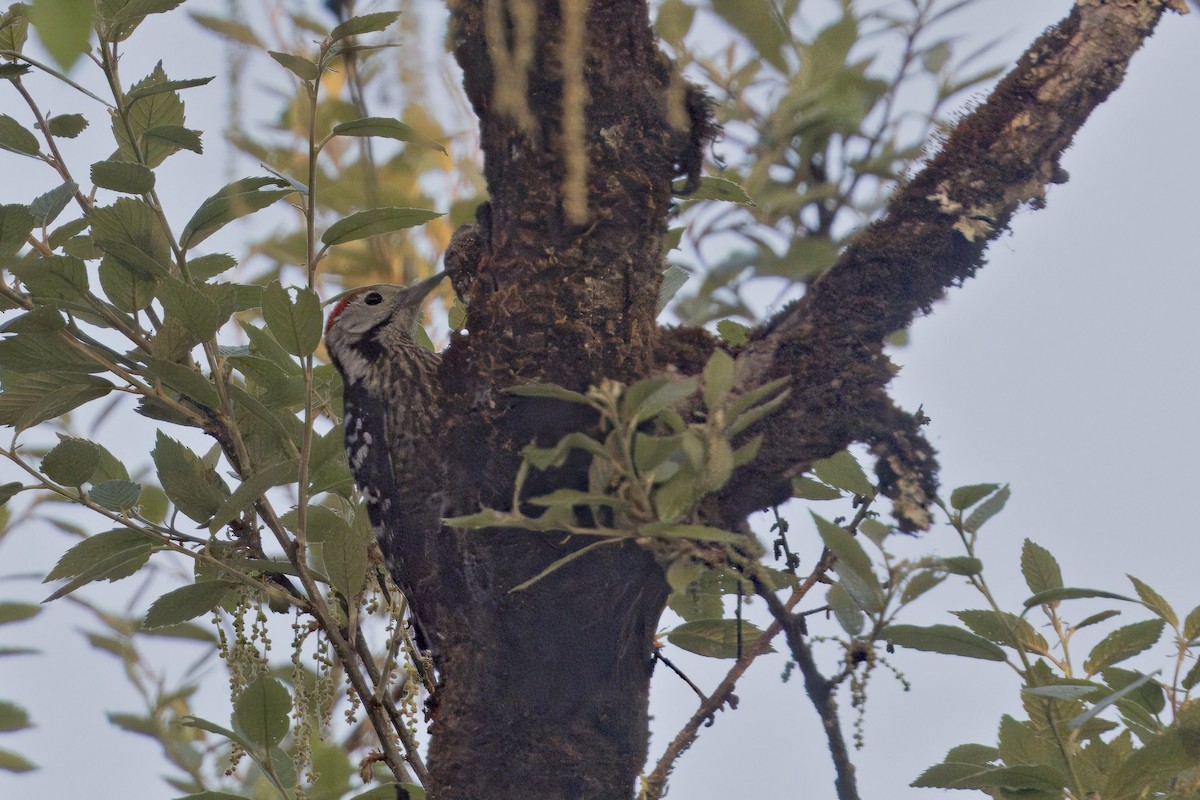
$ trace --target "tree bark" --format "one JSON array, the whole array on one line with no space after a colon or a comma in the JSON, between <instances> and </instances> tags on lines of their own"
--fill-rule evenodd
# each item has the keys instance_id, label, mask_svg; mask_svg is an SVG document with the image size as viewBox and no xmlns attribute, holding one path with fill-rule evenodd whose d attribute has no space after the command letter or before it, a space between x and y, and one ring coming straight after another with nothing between
<instances>
[{"instance_id":1,"label":"tree bark","mask_svg":"<svg viewBox=\"0 0 1200 800\"><path fill-rule=\"evenodd\" d=\"M491 201L477 224L461 231L447 256L458 290L469 297L468 335L455 335L440 367L444 437L430 448L448 464L448 515L509 506L521 448L533 440L545 445L592 422L577 406L506 396L506 387L548 381L581 392L605 377L630 382L667 368L694 375L716 344L703 331L657 331L655 313L672 179L693 169L712 129L699 95L688 91L656 46L643 0L451 0L456 55L480 125ZM707 509L705 523L743 531L747 514L789 498L791 478L855 441L870 443L902 528L923 529L936 485L935 453L919 432L922 420L893 406L884 389L891 374L882 342L981 266L986 244L1001 233L1020 204L1041 205L1046 185L1062 178L1058 160L1087 115L1121 82L1126 65L1170 3L1165 0L1080 1L1065 20L1040 38L987 102L964 119L931 164L895 194L885 217L863 232L804 298L762 326L740 352L745 390L785 375L793 379L787 406L758 426L770 430L756 462L741 470ZM510 590L585 542L511 530L445 531L396 561L419 566L409 578L442 682L432 709L429 793L439 800L562 798L607 800L632 796L647 753L647 707L654 632L669 590L650 553L630 543L599 549L516 594ZM586 464L572 464L531 477L525 494L586 485Z\"/></svg>"}]
</instances>

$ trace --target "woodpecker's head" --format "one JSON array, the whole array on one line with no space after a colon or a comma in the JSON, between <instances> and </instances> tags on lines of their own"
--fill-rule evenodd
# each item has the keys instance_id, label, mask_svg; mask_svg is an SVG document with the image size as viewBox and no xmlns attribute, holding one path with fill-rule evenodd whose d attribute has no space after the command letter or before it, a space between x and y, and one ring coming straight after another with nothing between
<instances>
[{"instance_id":1,"label":"woodpecker's head","mask_svg":"<svg viewBox=\"0 0 1200 800\"><path fill-rule=\"evenodd\" d=\"M338 301L330 314L325 330L326 345L335 362L342 363L351 348L361 351L393 345L415 344L414 334L424 300L439 284L447 273L443 272L407 287L382 284L362 287L352 290Z\"/></svg>"}]
</instances>

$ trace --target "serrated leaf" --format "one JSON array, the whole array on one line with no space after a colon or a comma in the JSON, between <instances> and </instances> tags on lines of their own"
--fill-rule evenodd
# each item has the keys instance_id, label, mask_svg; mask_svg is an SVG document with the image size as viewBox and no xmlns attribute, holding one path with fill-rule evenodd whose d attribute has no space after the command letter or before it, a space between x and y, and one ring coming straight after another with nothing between
<instances>
[{"instance_id":1,"label":"serrated leaf","mask_svg":"<svg viewBox=\"0 0 1200 800\"><path fill-rule=\"evenodd\" d=\"M874 498L875 489L856 459L847 451L842 451L832 456L812 464L812 472L826 484L863 497Z\"/></svg>"},{"instance_id":2,"label":"serrated leaf","mask_svg":"<svg viewBox=\"0 0 1200 800\"><path fill-rule=\"evenodd\" d=\"M34 228L36 223L35 217L26 206L15 204L0 205L0 258L6 258L14 255L19 251Z\"/></svg>"},{"instance_id":3,"label":"serrated leaf","mask_svg":"<svg viewBox=\"0 0 1200 800\"><path fill-rule=\"evenodd\" d=\"M1024 607L1028 608L1038 605L1055 604L1059 601L1067 599L1101 598L1137 602L1134 598L1103 590L1071 587L1063 587L1037 593L1024 601Z\"/></svg>"},{"instance_id":4,"label":"serrated leaf","mask_svg":"<svg viewBox=\"0 0 1200 800\"><path fill-rule=\"evenodd\" d=\"M0 148L16 153L29 156L36 156L40 151L37 137L12 117L4 114L0 114Z\"/></svg>"},{"instance_id":5,"label":"serrated leaf","mask_svg":"<svg viewBox=\"0 0 1200 800\"><path fill-rule=\"evenodd\" d=\"M23 485L19 482L10 482L0 485L0 507L5 504L23 489Z\"/></svg>"},{"instance_id":6,"label":"serrated leaf","mask_svg":"<svg viewBox=\"0 0 1200 800\"><path fill-rule=\"evenodd\" d=\"M296 55L275 51L268 51L268 55L278 63L305 81L314 81L319 77L320 71L318 65L310 60Z\"/></svg>"},{"instance_id":7,"label":"serrated leaf","mask_svg":"<svg viewBox=\"0 0 1200 800\"><path fill-rule=\"evenodd\" d=\"M92 182L98 187L131 194L145 194L152 190L155 184L155 175L150 169L140 164L118 161L103 161L92 164L90 173Z\"/></svg>"},{"instance_id":8,"label":"serrated leaf","mask_svg":"<svg viewBox=\"0 0 1200 800\"><path fill-rule=\"evenodd\" d=\"M1097 624L1113 617L1120 615L1121 612L1116 610L1106 610L1089 616L1073 626L1071 630L1078 630L1082 628Z\"/></svg>"},{"instance_id":9,"label":"serrated leaf","mask_svg":"<svg viewBox=\"0 0 1200 800\"><path fill-rule=\"evenodd\" d=\"M42 582L48 582L56 580L77 577L96 564L114 557L133 552L144 552L148 554L152 542L134 529L119 528L87 537L70 548L58 561Z\"/></svg>"},{"instance_id":10,"label":"serrated leaf","mask_svg":"<svg viewBox=\"0 0 1200 800\"><path fill-rule=\"evenodd\" d=\"M92 228L92 234L98 246L140 278L147 280L170 277L171 252L160 221L152 207L140 199L123 197L118 199L110 206L94 208L89 216Z\"/></svg>"},{"instance_id":11,"label":"serrated leaf","mask_svg":"<svg viewBox=\"0 0 1200 800\"><path fill-rule=\"evenodd\" d=\"M516 386L505 389L505 393L519 396L548 398L586 405L590 405L591 401L588 397L580 393L569 390L554 384L544 384L536 383Z\"/></svg>"},{"instance_id":12,"label":"serrated leaf","mask_svg":"<svg viewBox=\"0 0 1200 800\"><path fill-rule=\"evenodd\" d=\"M142 489L140 484L126 480L107 480L93 485L88 492L89 498L96 504L113 511L127 511L135 506L140 498Z\"/></svg>"},{"instance_id":13,"label":"serrated leaf","mask_svg":"<svg viewBox=\"0 0 1200 800\"><path fill-rule=\"evenodd\" d=\"M1027 620L1007 612L988 610L965 610L953 612L972 632L998 644L1014 648L1019 646L1027 651L1045 656L1049 651L1048 643L1033 627Z\"/></svg>"},{"instance_id":14,"label":"serrated leaf","mask_svg":"<svg viewBox=\"0 0 1200 800\"><path fill-rule=\"evenodd\" d=\"M755 51L757 56L783 73L787 73L787 65L783 55L783 49L789 37L781 25L772 3L768 0L712 0L712 10L746 38Z\"/></svg>"},{"instance_id":15,"label":"serrated leaf","mask_svg":"<svg viewBox=\"0 0 1200 800\"><path fill-rule=\"evenodd\" d=\"M933 571L926 570L917 573L906 583L901 595L901 603L906 604L912 602L944 581L946 576Z\"/></svg>"},{"instance_id":16,"label":"serrated leaf","mask_svg":"<svg viewBox=\"0 0 1200 800\"><path fill-rule=\"evenodd\" d=\"M1029 539L1025 539L1022 547L1021 560L1021 570L1027 585L1032 593L1038 594L1063 587L1061 569L1057 561L1049 551Z\"/></svg>"},{"instance_id":17,"label":"serrated leaf","mask_svg":"<svg viewBox=\"0 0 1200 800\"><path fill-rule=\"evenodd\" d=\"M181 125L159 125L145 130L141 136L148 147L157 147L165 149L168 155L180 149L185 149L198 154L203 154L203 144L200 131L187 128Z\"/></svg>"},{"instance_id":18,"label":"serrated leaf","mask_svg":"<svg viewBox=\"0 0 1200 800\"><path fill-rule=\"evenodd\" d=\"M699 541L734 544L746 543L747 539L744 535L709 526L689 524L661 522L657 522L641 526L638 531L646 535L667 539L690 539Z\"/></svg>"},{"instance_id":19,"label":"serrated leaf","mask_svg":"<svg viewBox=\"0 0 1200 800\"><path fill-rule=\"evenodd\" d=\"M247 686L235 704L233 716L234 728L259 747L268 748L278 745L287 734L290 727L289 715L292 707L291 697L284 685L277 679L268 675L260 675Z\"/></svg>"},{"instance_id":20,"label":"serrated leaf","mask_svg":"<svg viewBox=\"0 0 1200 800\"><path fill-rule=\"evenodd\" d=\"M1174 610L1165 599L1148 585L1132 575L1126 575L1133 584L1143 604L1173 627L1178 627L1178 618Z\"/></svg>"},{"instance_id":21,"label":"serrated leaf","mask_svg":"<svg viewBox=\"0 0 1200 800\"><path fill-rule=\"evenodd\" d=\"M67 181L35 199L29 206L29 211L37 227L49 227L71 201L78 186L72 181ZM78 223L82 223L81 229L86 226L86 220L79 220ZM0 207L1 215L5 207ZM4 223L0 218L0 227ZM56 246L52 238L51 245Z\"/></svg>"},{"instance_id":22,"label":"serrated leaf","mask_svg":"<svg viewBox=\"0 0 1200 800\"><path fill-rule=\"evenodd\" d=\"M296 478L296 464L288 462L268 467L254 474L242 482L217 510L209 524L209 531L214 533L227 523L231 521L256 500L263 492L272 487L293 482Z\"/></svg>"},{"instance_id":23,"label":"serrated leaf","mask_svg":"<svg viewBox=\"0 0 1200 800\"><path fill-rule=\"evenodd\" d=\"M224 308L211 295L216 286L211 284L195 286L176 279L160 281L157 294L167 313L167 318L177 320L193 336L196 342L206 341L214 335L232 315L234 308L232 301Z\"/></svg>"},{"instance_id":24,"label":"serrated leaf","mask_svg":"<svg viewBox=\"0 0 1200 800\"><path fill-rule=\"evenodd\" d=\"M818 501L840 499L844 495L839 490L804 476L792 479L792 486L793 496L797 498Z\"/></svg>"},{"instance_id":25,"label":"serrated leaf","mask_svg":"<svg viewBox=\"0 0 1200 800\"><path fill-rule=\"evenodd\" d=\"M65 114L51 117L46 120L46 130L55 137L72 139L78 136L89 124L88 120L81 114Z\"/></svg>"},{"instance_id":26,"label":"serrated leaf","mask_svg":"<svg viewBox=\"0 0 1200 800\"><path fill-rule=\"evenodd\" d=\"M1184 623L1183 630L1184 638L1189 641L1192 641L1200 638L1200 606L1198 606L1190 612L1186 618Z\"/></svg>"},{"instance_id":27,"label":"serrated leaf","mask_svg":"<svg viewBox=\"0 0 1200 800\"><path fill-rule=\"evenodd\" d=\"M671 644L699 655L715 658L736 658L757 641L764 631L751 623L734 619L710 619L686 622L673 629L666 637ZM768 647L767 652L774 652L774 647Z\"/></svg>"},{"instance_id":28,"label":"serrated leaf","mask_svg":"<svg viewBox=\"0 0 1200 800\"><path fill-rule=\"evenodd\" d=\"M180 127L185 123L184 105L178 94L172 90L148 95L128 106L125 124L119 115L114 115L112 126L113 135L118 145L118 158L125 161L141 163L150 168L155 168L180 148L176 143L159 138L146 140L144 135L150 130ZM159 62L151 73L128 88L127 93L135 93L157 84L167 83L169 79Z\"/></svg>"},{"instance_id":29,"label":"serrated leaf","mask_svg":"<svg viewBox=\"0 0 1200 800\"><path fill-rule=\"evenodd\" d=\"M741 346L748 342L749 327L733 320L722 320L717 323L717 332L723 341L732 346Z\"/></svg>"},{"instance_id":30,"label":"serrated leaf","mask_svg":"<svg viewBox=\"0 0 1200 800\"><path fill-rule=\"evenodd\" d=\"M79 407L112 391L113 385L108 381L96 376L67 373L31 373L20 375L10 375L5 378L0 400L0 425L12 426L22 431L47 420L59 417Z\"/></svg>"},{"instance_id":31,"label":"serrated leaf","mask_svg":"<svg viewBox=\"0 0 1200 800\"><path fill-rule=\"evenodd\" d=\"M347 526L343 535L326 537L322 547L322 558L326 575L330 580L331 585L350 603L354 603L365 585L369 561L369 549L374 536L365 513L361 513L355 517L354 524Z\"/></svg>"},{"instance_id":32,"label":"serrated leaf","mask_svg":"<svg viewBox=\"0 0 1200 800\"><path fill-rule=\"evenodd\" d=\"M141 86L127 93L125 97L127 103L131 105L141 99L165 92L174 92L181 89L191 88L205 85L212 81L214 77L178 80L166 80Z\"/></svg>"},{"instance_id":33,"label":"serrated leaf","mask_svg":"<svg viewBox=\"0 0 1200 800\"><path fill-rule=\"evenodd\" d=\"M372 137L385 138L419 145L445 153L448 153L443 145L420 134L410 126L396 119L383 117L368 117L336 124L332 130L333 135L360 137Z\"/></svg>"},{"instance_id":34,"label":"serrated leaf","mask_svg":"<svg viewBox=\"0 0 1200 800\"><path fill-rule=\"evenodd\" d=\"M978 484L959 487L953 490L950 499L951 507L961 511L971 507L1000 488L1000 484Z\"/></svg>"},{"instance_id":35,"label":"serrated leaf","mask_svg":"<svg viewBox=\"0 0 1200 800\"><path fill-rule=\"evenodd\" d=\"M21 52L27 39L30 7L25 3L18 2L10 5L6 11L0 15L0 50L8 50L16 52Z\"/></svg>"},{"instance_id":36,"label":"serrated leaf","mask_svg":"<svg viewBox=\"0 0 1200 800\"><path fill-rule=\"evenodd\" d=\"M322 234L321 242L329 247L417 226L444 215L430 210L412 208L388 207L372 209L355 213L333 224Z\"/></svg>"},{"instance_id":37,"label":"serrated leaf","mask_svg":"<svg viewBox=\"0 0 1200 800\"><path fill-rule=\"evenodd\" d=\"M263 292L262 307L263 315L271 332L283 348L293 355L304 356L312 354L320 343L323 321L319 296L310 289L302 287L296 289L295 303L292 302L291 294L277 279L267 286Z\"/></svg>"},{"instance_id":38,"label":"serrated leaf","mask_svg":"<svg viewBox=\"0 0 1200 800\"><path fill-rule=\"evenodd\" d=\"M105 0L97 5L96 27L103 41L117 42L125 40L148 15L167 12L181 5L185 0Z\"/></svg>"},{"instance_id":39,"label":"serrated leaf","mask_svg":"<svg viewBox=\"0 0 1200 800\"><path fill-rule=\"evenodd\" d=\"M81 486L90 479L100 464L101 452L99 445L85 439L59 434L59 443L49 451L43 459L40 468L43 473L54 482L67 486L76 487Z\"/></svg>"},{"instance_id":40,"label":"serrated leaf","mask_svg":"<svg viewBox=\"0 0 1200 800\"><path fill-rule=\"evenodd\" d=\"M133 574L146 564L154 547L148 538L142 537L141 542L131 544L115 551L98 561L91 562L78 574L46 598L43 602L49 602L64 596L94 581L103 580L113 582L127 577ZM70 555L80 546L78 545L66 554ZM96 538L91 536L86 542ZM45 580L51 580L49 575Z\"/></svg>"},{"instance_id":41,"label":"serrated leaf","mask_svg":"<svg viewBox=\"0 0 1200 800\"><path fill-rule=\"evenodd\" d=\"M378 12L351 17L338 25L330 32L329 37L331 41L337 41L346 37L381 31L393 24L400 17L400 12Z\"/></svg>"},{"instance_id":42,"label":"serrated leaf","mask_svg":"<svg viewBox=\"0 0 1200 800\"><path fill-rule=\"evenodd\" d=\"M1135 623L1115 629L1093 648L1084 663L1084 669L1089 676L1097 673L1101 670L1132 657L1152 647L1161 637L1165 624L1160 618Z\"/></svg>"},{"instance_id":43,"label":"serrated leaf","mask_svg":"<svg viewBox=\"0 0 1200 800\"><path fill-rule=\"evenodd\" d=\"M947 572L952 574L968 576L980 574L983 570L983 563L979 559L965 556L958 556L938 559L937 566Z\"/></svg>"},{"instance_id":44,"label":"serrated leaf","mask_svg":"<svg viewBox=\"0 0 1200 800\"><path fill-rule=\"evenodd\" d=\"M1004 651L997 645L981 637L962 629L947 625L920 626L910 625L889 625L883 630L882 637L891 644L918 650L995 661L1005 661Z\"/></svg>"},{"instance_id":45,"label":"serrated leaf","mask_svg":"<svg viewBox=\"0 0 1200 800\"><path fill-rule=\"evenodd\" d=\"M663 272L656 303L656 317L662 312L690 277L689 273L681 267L671 264ZM666 242L663 247L670 249L666 246L670 243Z\"/></svg>"},{"instance_id":46,"label":"serrated leaf","mask_svg":"<svg viewBox=\"0 0 1200 800\"><path fill-rule=\"evenodd\" d=\"M749 196L741 185L727 179L709 176L701 177L699 186L695 191L684 195L687 179L680 179L674 183L672 189L675 194L684 196L687 201L699 201L703 200L731 202L753 207L757 205Z\"/></svg>"},{"instance_id":47,"label":"serrated leaf","mask_svg":"<svg viewBox=\"0 0 1200 800\"><path fill-rule=\"evenodd\" d=\"M990 519L1001 511L1007 503L1011 493L1007 485L992 495L972 512L963 523L964 529L972 533L976 532Z\"/></svg>"},{"instance_id":48,"label":"serrated leaf","mask_svg":"<svg viewBox=\"0 0 1200 800\"><path fill-rule=\"evenodd\" d=\"M859 605L841 583L834 583L827 593L827 602L839 624L846 633L853 637L860 635L865 626L865 618Z\"/></svg>"},{"instance_id":49,"label":"serrated leaf","mask_svg":"<svg viewBox=\"0 0 1200 800\"><path fill-rule=\"evenodd\" d=\"M206 523L229 496L229 490L219 476L194 453L161 431L157 435L154 448L149 454L154 461L159 483L177 509L200 524Z\"/></svg>"},{"instance_id":50,"label":"serrated leaf","mask_svg":"<svg viewBox=\"0 0 1200 800\"><path fill-rule=\"evenodd\" d=\"M286 183L276 178L254 177L241 179L227 185L204 201L185 226L180 242L183 249L189 249L232 221L260 210L293 193L291 188L263 189L268 186L283 187Z\"/></svg>"},{"instance_id":51,"label":"serrated leaf","mask_svg":"<svg viewBox=\"0 0 1200 800\"><path fill-rule=\"evenodd\" d=\"M1095 682L1087 684L1060 684L1032 687L1022 687L1021 693L1026 695L1062 701L1070 701L1079 700L1095 694L1101 689Z\"/></svg>"},{"instance_id":52,"label":"serrated leaf","mask_svg":"<svg viewBox=\"0 0 1200 800\"><path fill-rule=\"evenodd\" d=\"M203 580L191 585L183 586L166 593L152 603L142 623L142 627L147 629L164 627L179 624L211 611L221 603L235 584L221 580Z\"/></svg>"}]
</instances>

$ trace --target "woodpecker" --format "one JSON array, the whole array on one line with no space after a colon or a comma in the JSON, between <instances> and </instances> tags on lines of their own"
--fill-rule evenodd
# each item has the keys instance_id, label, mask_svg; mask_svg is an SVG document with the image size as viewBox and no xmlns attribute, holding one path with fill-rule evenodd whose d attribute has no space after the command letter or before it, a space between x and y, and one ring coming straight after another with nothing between
<instances>
[{"instance_id":1,"label":"woodpecker","mask_svg":"<svg viewBox=\"0 0 1200 800\"><path fill-rule=\"evenodd\" d=\"M388 285L367 286L352 291L336 304L325 327L325 343L333 363L343 377L345 448L352 475L364 498L372 527L388 560L389 572L412 604L411 581L419 575L419 565L402 562L420 558L426 543L439 529L443 503L442 476L428 465L438 460L422 456L437 432L438 410L434 384L440 357L418 344L414 337L424 299L438 286L447 273L442 272L406 288Z\"/></svg>"}]
</instances>

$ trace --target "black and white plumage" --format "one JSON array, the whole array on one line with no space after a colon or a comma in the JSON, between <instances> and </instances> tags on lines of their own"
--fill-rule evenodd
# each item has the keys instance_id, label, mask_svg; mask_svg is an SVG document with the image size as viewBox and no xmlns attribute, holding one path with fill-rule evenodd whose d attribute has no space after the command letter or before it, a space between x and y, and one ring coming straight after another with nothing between
<instances>
[{"instance_id":1,"label":"black and white plumage","mask_svg":"<svg viewBox=\"0 0 1200 800\"><path fill-rule=\"evenodd\" d=\"M426 449L436 437L439 420L435 382L440 357L418 344L414 337L424 299L438 286L446 273L439 274L408 287L373 285L354 290L336 304L326 325L325 344L344 381L345 447L352 475L363 495L372 526L386 556L393 577L412 602L410 585L422 575L421 561L427 541L439 529L443 503L443 476L429 466L440 460L428 457Z\"/></svg>"}]
</instances>

